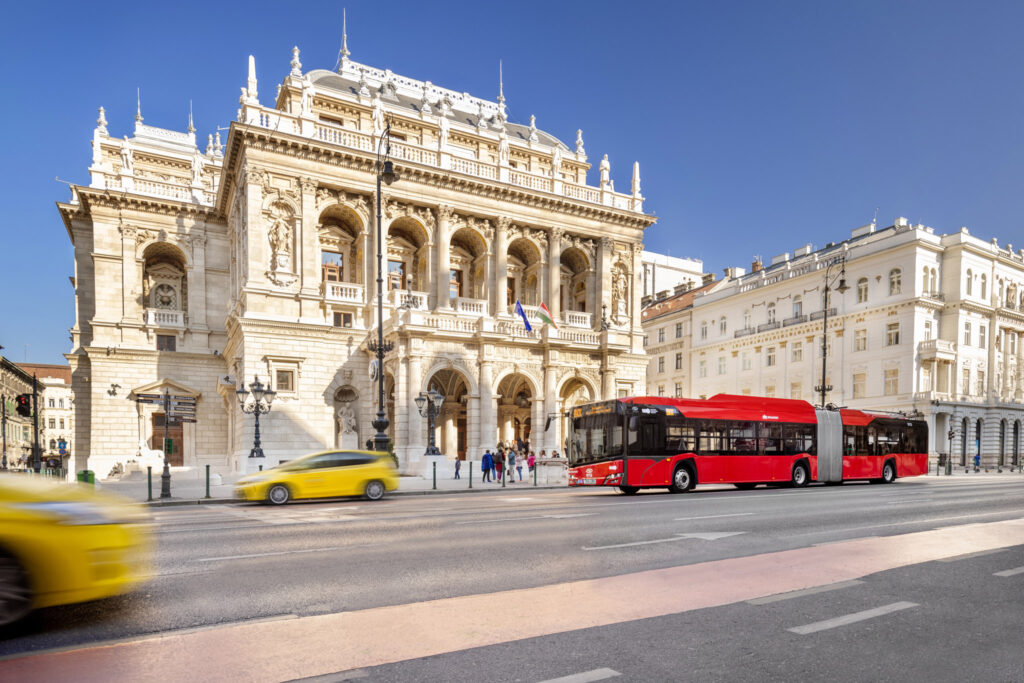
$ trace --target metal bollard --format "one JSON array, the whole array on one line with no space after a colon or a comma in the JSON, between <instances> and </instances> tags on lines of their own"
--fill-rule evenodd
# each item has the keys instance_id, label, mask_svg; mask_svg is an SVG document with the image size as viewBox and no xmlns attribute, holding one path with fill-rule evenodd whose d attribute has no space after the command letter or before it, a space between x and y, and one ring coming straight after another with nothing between
<instances>
[{"instance_id":1,"label":"metal bollard","mask_svg":"<svg viewBox=\"0 0 1024 683\"><path fill-rule=\"evenodd\" d=\"M263 469L263 465L261 464L257 467L259 467L259 471L262 471Z\"/></svg>"},{"instance_id":2,"label":"metal bollard","mask_svg":"<svg viewBox=\"0 0 1024 683\"><path fill-rule=\"evenodd\" d=\"M210 465L206 464L205 468L206 472L206 492L205 499L211 499L210 490Z\"/></svg>"},{"instance_id":3,"label":"metal bollard","mask_svg":"<svg viewBox=\"0 0 1024 683\"><path fill-rule=\"evenodd\" d=\"M537 484L537 473L538 467L536 463L536 461L533 468L534 481L533 484L536 488Z\"/></svg>"},{"instance_id":4,"label":"metal bollard","mask_svg":"<svg viewBox=\"0 0 1024 683\"><path fill-rule=\"evenodd\" d=\"M432 463L433 467L432 466L433 474L433 490L437 490L436 482L437 484L437 475L436 468L437 462L435 461Z\"/></svg>"},{"instance_id":5,"label":"metal bollard","mask_svg":"<svg viewBox=\"0 0 1024 683\"><path fill-rule=\"evenodd\" d=\"M153 501L152 490L152 466L147 466L147 475L148 501Z\"/></svg>"},{"instance_id":6,"label":"metal bollard","mask_svg":"<svg viewBox=\"0 0 1024 683\"><path fill-rule=\"evenodd\" d=\"M471 490L472 486L473 463L471 460L469 463L469 487Z\"/></svg>"},{"instance_id":7,"label":"metal bollard","mask_svg":"<svg viewBox=\"0 0 1024 683\"><path fill-rule=\"evenodd\" d=\"M502 467L504 468L501 471L501 484L503 488L506 486L506 477L507 473L506 468Z\"/></svg>"}]
</instances>

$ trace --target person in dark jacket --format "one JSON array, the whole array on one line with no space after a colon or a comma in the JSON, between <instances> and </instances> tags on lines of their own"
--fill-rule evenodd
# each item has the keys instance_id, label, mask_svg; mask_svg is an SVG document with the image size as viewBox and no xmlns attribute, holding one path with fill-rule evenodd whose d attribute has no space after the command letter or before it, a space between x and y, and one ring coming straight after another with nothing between
<instances>
[{"instance_id":1,"label":"person in dark jacket","mask_svg":"<svg viewBox=\"0 0 1024 683\"><path fill-rule=\"evenodd\" d=\"M483 474L483 481L486 482L491 481L490 476L494 463L493 456L488 448L482 457L481 467Z\"/></svg>"}]
</instances>

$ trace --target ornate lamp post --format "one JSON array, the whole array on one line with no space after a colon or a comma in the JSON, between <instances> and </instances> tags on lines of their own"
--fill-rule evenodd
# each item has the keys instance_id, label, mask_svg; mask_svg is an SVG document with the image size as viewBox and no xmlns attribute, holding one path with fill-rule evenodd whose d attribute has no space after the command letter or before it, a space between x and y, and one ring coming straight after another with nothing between
<instances>
[{"instance_id":1,"label":"ornate lamp post","mask_svg":"<svg viewBox=\"0 0 1024 683\"><path fill-rule=\"evenodd\" d=\"M272 403L277 393L259 381L257 375L246 391L244 384L235 392L242 412L246 414L253 414L255 419L254 444L249 456L251 458L263 458L264 454L261 447L259 424L259 416L270 412ZM248 401L251 395L252 400Z\"/></svg>"},{"instance_id":2,"label":"ornate lamp post","mask_svg":"<svg viewBox=\"0 0 1024 683\"><path fill-rule=\"evenodd\" d=\"M432 389L425 394L421 393L414 399L421 416L426 417L428 421L428 444L425 455L430 456L442 455L435 444L435 433L434 424L445 398L442 394L434 389Z\"/></svg>"},{"instance_id":3,"label":"ornate lamp post","mask_svg":"<svg viewBox=\"0 0 1024 683\"><path fill-rule=\"evenodd\" d=\"M827 337L827 323L829 308L829 292L836 277L840 278L838 284L835 288L840 294L845 293L849 289L845 279L845 262L846 258L844 254L832 260L826 267L824 291L823 329L822 368L821 382L814 390L820 392L820 406L823 410L826 405L826 394L832 390L832 386L826 384L827 361L828 348ZM840 266L841 270L835 277L830 274L835 266Z\"/></svg>"},{"instance_id":4,"label":"ornate lamp post","mask_svg":"<svg viewBox=\"0 0 1024 683\"><path fill-rule=\"evenodd\" d=\"M378 141L376 172L376 190L377 212L376 216L377 238L377 296L378 320L377 341L371 340L368 345L369 350L376 354L376 378L378 382L378 410L372 425L377 431L373 439L374 451L387 451L389 441L386 431L389 425L384 406L384 379L383 366L385 354L393 349L393 343L383 341L383 313L382 236L381 181L390 186L398 177L390 159L390 122L388 122Z\"/></svg>"}]
</instances>

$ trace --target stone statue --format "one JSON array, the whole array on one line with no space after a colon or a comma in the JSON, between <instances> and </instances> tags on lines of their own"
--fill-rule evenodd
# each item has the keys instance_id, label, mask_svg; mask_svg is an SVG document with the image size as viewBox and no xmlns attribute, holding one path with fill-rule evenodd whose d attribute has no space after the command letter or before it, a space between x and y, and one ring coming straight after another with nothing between
<instances>
[{"instance_id":1,"label":"stone statue","mask_svg":"<svg viewBox=\"0 0 1024 683\"><path fill-rule=\"evenodd\" d=\"M620 269L615 272L612 291L613 293L613 309L617 319L624 318L627 314L628 281L625 272Z\"/></svg>"},{"instance_id":2,"label":"stone statue","mask_svg":"<svg viewBox=\"0 0 1024 683\"><path fill-rule=\"evenodd\" d=\"M505 129L503 125L499 134L499 164L506 165L509 163L510 149L508 137Z\"/></svg>"},{"instance_id":3,"label":"stone statue","mask_svg":"<svg viewBox=\"0 0 1024 683\"><path fill-rule=\"evenodd\" d=\"M344 402L338 412L339 422L343 436L344 435L356 434L356 418L355 413L350 402Z\"/></svg>"},{"instance_id":4,"label":"stone statue","mask_svg":"<svg viewBox=\"0 0 1024 683\"><path fill-rule=\"evenodd\" d=\"M301 115L308 115L312 114L313 108L312 104L313 96L313 86L308 74L303 77L301 93L301 106L300 111Z\"/></svg>"},{"instance_id":5,"label":"stone statue","mask_svg":"<svg viewBox=\"0 0 1024 683\"><path fill-rule=\"evenodd\" d=\"M442 108L438 115L439 135L439 151L444 151L448 143L449 129L450 124Z\"/></svg>"},{"instance_id":6,"label":"stone statue","mask_svg":"<svg viewBox=\"0 0 1024 683\"><path fill-rule=\"evenodd\" d=\"M195 186L201 186L202 163L202 159L197 149L194 154L192 164L192 184ZM211 135L210 145L212 148L212 137Z\"/></svg>"},{"instance_id":7,"label":"stone statue","mask_svg":"<svg viewBox=\"0 0 1024 683\"><path fill-rule=\"evenodd\" d=\"M575 144L575 151L577 155L585 156L585 151L583 139L582 134L582 130L578 128Z\"/></svg>"},{"instance_id":8,"label":"stone statue","mask_svg":"<svg viewBox=\"0 0 1024 683\"><path fill-rule=\"evenodd\" d=\"M272 224L268 234L269 242L272 250L273 270L281 270L288 271L290 268L291 234L290 227L283 217L277 217Z\"/></svg>"},{"instance_id":9,"label":"stone statue","mask_svg":"<svg viewBox=\"0 0 1024 683\"><path fill-rule=\"evenodd\" d=\"M130 175L133 174L133 156L130 142L125 135L121 151L122 173Z\"/></svg>"},{"instance_id":10,"label":"stone statue","mask_svg":"<svg viewBox=\"0 0 1024 683\"><path fill-rule=\"evenodd\" d=\"M533 114L530 117L530 127L529 142L537 142L539 138L538 139L536 124L536 118Z\"/></svg>"},{"instance_id":11,"label":"stone statue","mask_svg":"<svg viewBox=\"0 0 1024 683\"><path fill-rule=\"evenodd\" d=\"M372 111L374 133L379 136L383 132L385 125L383 107L379 91L374 95L373 104L373 113Z\"/></svg>"},{"instance_id":12,"label":"stone statue","mask_svg":"<svg viewBox=\"0 0 1024 683\"><path fill-rule=\"evenodd\" d=\"M599 166L600 174L600 183L602 187L609 183L610 171L610 164L607 153L605 154Z\"/></svg>"},{"instance_id":13,"label":"stone statue","mask_svg":"<svg viewBox=\"0 0 1024 683\"><path fill-rule=\"evenodd\" d=\"M562 154L560 146L556 143L552 159L552 176L557 178L559 173L562 162Z\"/></svg>"}]
</instances>

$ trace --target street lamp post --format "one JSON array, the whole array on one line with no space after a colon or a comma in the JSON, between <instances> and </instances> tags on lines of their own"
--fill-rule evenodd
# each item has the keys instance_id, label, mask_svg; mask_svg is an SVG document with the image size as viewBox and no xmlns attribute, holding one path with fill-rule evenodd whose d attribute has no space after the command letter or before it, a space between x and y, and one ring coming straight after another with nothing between
<instances>
[{"instance_id":1,"label":"street lamp post","mask_svg":"<svg viewBox=\"0 0 1024 683\"><path fill-rule=\"evenodd\" d=\"M840 266L842 270L836 275L840 278L838 284L835 288L840 294L845 293L849 288L845 279L845 262L846 258L844 254L832 260L826 267L824 290L823 298L824 302L823 319L822 364L821 382L814 390L820 392L820 406L823 410L826 405L826 394L832 390L832 386L826 384L828 347L827 338L827 324L829 309L829 292L835 278L830 275L833 267Z\"/></svg>"},{"instance_id":2,"label":"street lamp post","mask_svg":"<svg viewBox=\"0 0 1024 683\"><path fill-rule=\"evenodd\" d=\"M263 458L264 454L261 447L259 423L259 416L270 412L272 403L276 395L275 391L270 390L268 386L260 382L257 375L246 391L244 384L235 392L242 412L246 414L253 414L255 419L254 442L249 458ZM252 400L248 401L251 396Z\"/></svg>"},{"instance_id":3,"label":"street lamp post","mask_svg":"<svg viewBox=\"0 0 1024 683\"><path fill-rule=\"evenodd\" d=\"M435 432L434 428L435 420L445 399L444 395L432 388L427 394L420 393L418 397L414 399L421 416L426 417L428 421L428 443L425 455L430 456L437 456L441 454L435 443Z\"/></svg>"},{"instance_id":4,"label":"street lamp post","mask_svg":"<svg viewBox=\"0 0 1024 683\"><path fill-rule=\"evenodd\" d=\"M379 138L377 148L376 179L376 195L377 209L376 216L377 238L377 301L378 322L377 341L371 340L368 345L369 350L376 354L376 369L378 384L378 410L372 425L377 431L373 439L374 449L380 452L387 451L389 441L386 431L389 425L384 406L384 379L383 364L385 354L391 351L393 347L392 341L385 343L383 339L383 315L382 234L381 181L390 186L398 178L390 158L390 120Z\"/></svg>"}]
</instances>

